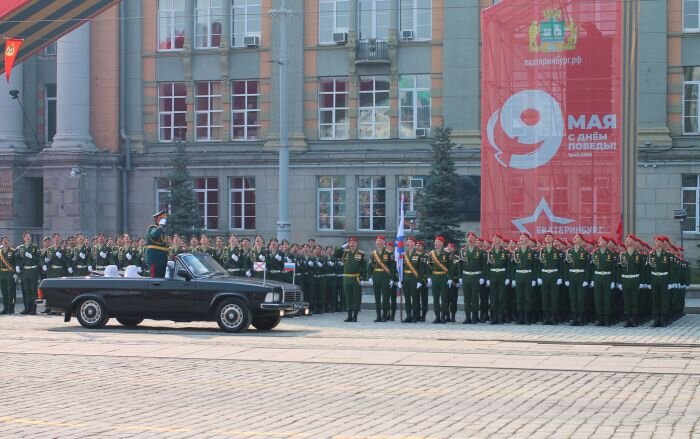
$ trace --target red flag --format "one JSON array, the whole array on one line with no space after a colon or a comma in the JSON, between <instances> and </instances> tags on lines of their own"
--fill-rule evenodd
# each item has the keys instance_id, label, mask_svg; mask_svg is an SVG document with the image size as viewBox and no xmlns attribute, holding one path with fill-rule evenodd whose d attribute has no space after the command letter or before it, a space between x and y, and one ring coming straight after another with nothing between
<instances>
[{"instance_id":1,"label":"red flag","mask_svg":"<svg viewBox=\"0 0 700 439\"><path fill-rule=\"evenodd\" d=\"M5 38L5 62L6 78L9 83L11 72L15 58L16 57L23 42L23 39L13 38Z\"/></svg>"}]
</instances>

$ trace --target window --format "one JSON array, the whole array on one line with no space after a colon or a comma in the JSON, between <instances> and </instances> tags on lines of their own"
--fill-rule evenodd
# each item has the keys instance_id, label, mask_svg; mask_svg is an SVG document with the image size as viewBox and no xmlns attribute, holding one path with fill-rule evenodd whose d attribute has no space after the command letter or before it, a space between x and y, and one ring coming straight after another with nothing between
<instances>
[{"instance_id":1,"label":"window","mask_svg":"<svg viewBox=\"0 0 700 439\"><path fill-rule=\"evenodd\" d=\"M159 141L164 142L169 142L181 140L185 140L187 127L186 120L186 114L187 110L186 99L187 90L184 82L178 82L174 83L159 83Z\"/></svg>"},{"instance_id":2,"label":"window","mask_svg":"<svg viewBox=\"0 0 700 439\"><path fill-rule=\"evenodd\" d=\"M219 48L221 43L223 13L222 0L196 0L195 7L195 48Z\"/></svg>"},{"instance_id":3,"label":"window","mask_svg":"<svg viewBox=\"0 0 700 439\"><path fill-rule=\"evenodd\" d=\"M47 84L45 87L45 105L44 109L45 129L45 142L48 143L52 142L56 131L57 111L56 84Z\"/></svg>"},{"instance_id":4,"label":"window","mask_svg":"<svg viewBox=\"0 0 700 439\"><path fill-rule=\"evenodd\" d=\"M348 106L348 83L346 78L321 78L319 92L319 135L321 139L347 139L349 129Z\"/></svg>"},{"instance_id":5,"label":"window","mask_svg":"<svg viewBox=\"0 0 700 439\"><path fill-rule=\"evenodd\" d=\"M158 51L178 50L183 48L185 36L185 0L158 0Z\"/></svg>"},{"instance_id":6,"label":"window","mask_svg":"<svg viewBox=\"0 0 700 439\"><path fill-rule=\"evenodd\" d=\"M318 230L345 230L346 226L346 201L345 180L345 176L322 176L318 178L318 198L317 203L318 207L317 224Z\"/></svg>"},{"instance_id":7,"label":"window","mask_svg":"<svg viewBox=\"0 0 700 439\"><path fill-rule=\"evenodd\" d=\"M256 223L255 185L255 177L230 177L230 198L231 208L230 229L256 229Z\"/></svg>"},{"instance_id":8,"label":"window","mask_svg":"<svg viewBox=\"0 0 700 439\"><path fill-rule=\"evenodd\" d=\"M385 177L368 177L362 176L358 178L358 230L385 230L386 226L386 200Z\"/></svg>"},{"instance_id":9,"label":"window","mask_svg":"<svg viewBox=\"0 0 700 439\"><path fill-rule=\"evenodd\" d=\"M218 178L194 178L194 191L200 213L200 227L204 230L211 230L218 229L219 207Z\"/></svg>"},{"instance_id":10,"label":"window","mask_svg":"<svg viewBox=\"0 0 700 439\"><path fill-rule=\"evenodd\" d=\"M358 125L360 139L386 139L390 137L390 101L389 97L390 83L388 77L363 77L360 79L359 102L359 118Z\"/></svg>"},{"instance_id":11,"label":"window","mask_svg":"<svg viewBox=\"0 0 700 439\"><path fill-rule=\"evenodd\" d=\"M261 36L261 9L260 0L233 0L232 9L232 26L231 43L232 47L244 47L244 36Z\"/></svg>"},{"instance_id":12,"label":"window","mask_svg":"<svg viewBox=\"0 0 700 439\"><path fill-rule=\"evenodd\" d=\"M340 32L348 32L350 24L350 0L319 0L319 44L333 44L333 33Z\"/></svg>"},{"instance_id":13,"label":"window","mask_svg":"<svg viewBox=\"0 0 700 439\"><path fill-rule=\"evenodd\" d=\"M43 53L44 56L56 56L57 54L57 42L54 41L45 47Z\"/></svg>"},{"instance_id":14,"label":"window","mask_svg":"<svg viewBox=\"0 0 700 439\"><path fill-rule=\"evenodd\" d=\"M254 140L258 139L260 127L260 105L259 80L236 80L232 82L232 140Z\"/></svg>"},{"instance_id":15,"label":"window","mask_svg":"<svg viewBox=\"0 0 700 439\"><path fill-rule=\"evenodd\" d=\"M163 210L167 211L169 214L171 211L171 207L169 203L170 190L171 186L169 178L156 178L156 188L155 211L159 212Z\"/></svg>"},{"instance_id":16,"label":"window","mask_svg":"<svg viewBox=\"0 0 700 439\"><path fill-rule=\"evenodd\" d=\"M428 137L431 125L431 108L430 75L402 75L399 81L399 94L400 108L399 133L401 138L405 138Z\"/></svg>"},{"instance_id":17,"label":"window","mask_svg":"<svg viewBox=\"0 0 700 439\"><path fill-rule=\"evenodd\" d=\"M195 109L196 137L196 141L217 141L221 140L222 124L222 106L221 83L217 81L205 81L196 83Z\"/></svg>"},{"instance_id":18,"label":"window","mask_svg":"<svg viewBox=\"0 0 700 439\"><path fill-rule=\"evenodd\" d=\"M413 40L430 40L432 36L431 34L432 30L431 21L432 21L431 0L400 0L400 10L401 31L413 31Z\"/></svg>"},{"instance_id":19,"label":"window","mask_svg":"<svg viewBox=\"0 0 700 439\"><path fill-rule=\"evenodd\" d=\"M700 0L683 0L683 27L685 31L693 32L700 31L700 24L699 20L700 12Z\"/></svg>"},{"instance_id":20,"label":"window","mask_svg":"<svg viewBox=\"0 0 700 439\"><path fill-rule=\"evenodd\" d=\"M375 38L384 40L388 40L391 8L391 2L388 0L359 0L358 9L359 35L359 39Z\"/></svg>"},{"instance_id":21,"label":"window","mask_svg":"<svg viewBox=\"0 0 700 439\"><path fill-rule=\"evenodd\" d=\"M682 231L693 232L700 232L700 224L698 220L700 212L700 204L698 201L700 198L700 175L682 175L682 208L686 210L688 216L683 220L682 227Z\"/></svg>"},{"instance_id":22,"label":"window","mask_svg":"<svg viewBox=\"0 0 700 439\"><path fill-rule=\"evenodd\" d=\"M684 70L683 97L683 134L697 135L700 134L700 112L698 107L700 92L700 67L686 67Z\"/></svg>"},{"instance_id":23,"label":"window","mask_svg":"<svg viewBox=\"0 0 700 439\"><path fill-rule=\"evenodd\" d=\"M404 176L398 176L398 192L397 205L399 209L403 201L404 217L404 230L417 231L417 204L424 186L424 178L420 177ZM398 209L396 217L400 218L400 211Z\"/></svg>"}]
</instances>

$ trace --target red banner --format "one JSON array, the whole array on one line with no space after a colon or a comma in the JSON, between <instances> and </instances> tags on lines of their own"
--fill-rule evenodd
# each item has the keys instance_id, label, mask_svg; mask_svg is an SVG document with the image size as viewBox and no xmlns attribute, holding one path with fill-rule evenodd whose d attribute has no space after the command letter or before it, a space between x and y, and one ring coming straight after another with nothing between
<instances>
[{"instance_id":1,"label":"red banner","mask_svg":"<svg viewBox=\"0 0 700 439\"><path fill-rule=\"evenodd\" d=\"M617 235L621 219L622 79L621 51L622 45L622 2L606 0L504 0L482 11L482 165L481 232L484 237L497 232L512 235L522 232L541 237L548 230L559 236L570 237L577 233L588 235Z\"/></svg>"},{"instance_id":2,"label":"red banner","mask_svg":"<svg viewBox=\"0 0 700 439\"><path fill-rule=\"evenodd\" d=\"M9 84L12 67L15 59L23 42L23 39L11 38L6 38L5 41L5 55L4 55L6 79Z\"/></svg>"}]
</instances>

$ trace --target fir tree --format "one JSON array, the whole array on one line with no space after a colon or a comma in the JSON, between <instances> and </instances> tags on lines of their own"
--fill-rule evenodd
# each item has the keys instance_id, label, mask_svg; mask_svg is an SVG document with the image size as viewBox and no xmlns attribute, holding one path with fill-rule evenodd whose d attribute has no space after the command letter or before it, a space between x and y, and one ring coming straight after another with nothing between
<instances>
[{"instance_id":1,"label":"fir tree","mask_svg":"<svg viewBox=\"0 0 700 439\"><path fill-rule=\"evenodd\" d=\"M456 170L455 164L451 154L452 149L455 145L451 140L451 127L439 127L434 130L434 138L431 144L433 151L433 162L431 166L431 171L417 206L420 234L424 238L429 239L439 235L444 237L449 241L458 241L460 237L458 225L459 208L460 204Z\"/></svg>"},{"instance_id":2,"label":"fir tree","mask_svg":"<svg viewBox=\"0 0 700 439\"><path fill-rule=\"evenodd\" d=\"M200 233L199 223L200 219L199 211L193 188L192 179L188 171L187 167L190 157L186 150L185 142L177 142L175 153L171 160L173 169L168 176L171 185L169 195L167 200L171 210L168 219L168 233L172 235L176 233L188 238L196 234Z\"/></svg>"}]
</instances>

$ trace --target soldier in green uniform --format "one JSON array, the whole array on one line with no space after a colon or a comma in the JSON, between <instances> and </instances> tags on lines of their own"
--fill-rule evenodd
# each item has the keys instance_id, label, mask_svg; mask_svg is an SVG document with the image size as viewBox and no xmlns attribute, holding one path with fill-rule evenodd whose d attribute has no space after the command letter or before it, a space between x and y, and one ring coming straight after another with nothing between
<instances>
[{"instance_id":1,"label":"soldier in green uniform","mask_svg":"<svg viewBox=\"0 0 700 439\"><path fill-rule=\"evenodd\" d=\"M442 323L448 318L447 297L447 288L452 285L452 280L454 265L450 255L443 250L445 238L441 236L436 236L434 244L435 248L429 252L426 258L429 274L428 283L432 290L433 304L435 316L433 323Z\"/></svg>"},{"instance_id":2,"label":"soldier in green uniform","mask_svg":"<svg viewBox=\"0 0 700 439\"><path fill-rule=\"evenodd\" d=\"M421 285L418 289L419 305L420 313L414 318L419 322L425 322L429 306L429 289L428 285L429 269L427 263L427 255L425 251L425 244L423 240L416 240L416 252L421 260L423 265L423 272L420 281Z\"/></svg>"},{"instance_id":3,"label":"soldier in green uniform","mask_svg":"<svg viewBox=\"0 0 700 439\"><path fill-rule=\"evenodd\" d=\"M88 262L90 258L90 248L85 242L85 238L82 233L78 233L75 240L75 244L73 248L71 259L71 264L74 276L85 276L89 275L88 266Z\"/></svg>"},{"instance_id":4,"label":"soldier in green uniform","mask_svg":"<svg viewBox=\"0 0 700 439\"><path fill-rule=\"evenodd\" d=\"M389 321L394 321L396 312L398 308L398 304L397 300L398 296L398 288L397 284L398 280L396 269L394 269L395 278L390 282L389 293L389 313L387 319ZM385 247L386 251L394 256L394 264L395 262L395 256L394 243L390 240L386 242Z\"/></svg>"},{"instance_id":5,"label":"soldier in green uniform","mask_svg":"<svg viewBox=\"0 0 700 439\"><path fill-rule=\"evenodd\" d=\"M314 266L312 267L313 275L313 285L315 309L314 312L318 314L322 314L325 312L326 298L326 288L325 265L325 255L323 254L321 246L317 244L312 244L312 256L311 261L313 261Z\"/></svg>"},{"instance_id":6,"label":"soldier in green uniform","mask_svg":"<svg viewBox=\"0 0 700 439\"><path fill-rule=\"evenodd\" d=\"M265 254L265 260L267 272L267 278L272 280L283 281L284 279L284 260L282 255L280 254L278 240L273 237L268 243L267 250Z\"/></svg>"},{"instance_id":7,"label":"soldier in green uniform","mask_svg":"<svg viewBox=\"0 0 700 439\"><path fill-rule=\"evenodd\" d=\"M3 235L0 239L0 291L2 294L3 306L3 310L0 314L14 314L14 307L16 296L16 281L17 275L15 272L15 251L11 246L9 238Z\"/></svg>"},{"instance_id":8,"label":"soldier in green uniform","mask_svg":"<svg viewBox=\"0 0 700 439\"><path fill-rule=\"evenodd\" d=\"M516 308L518 316L517 324L532 324L533 289L536 284L535 272L536 268L535 252L529 247L530 237L527 233L521 233L519 240L518 246L513 254L513 262L515 274L514 280L516 293Z\"/></svg>"},{"instance_id":9,"label":"soldier in green uniform","mask_svg":"<svg viewBox=\"0 0 700 439\"><path fill-rule=\"evenodd\" d=\"M388 320L389 315L389 299L390 289L393 285L396 274L395 262L393 253L388 252L385 247L385 240L384 236L377 236L375 243L376 249L372 251L368 262L367 271L367 275L369 282L373 287L374 291L376 314L375 322L383 322Z\"/></svg>"},{"instance_id":10,"label":"soldier in green uniform","mask_svg":"<svg viewBox=\"0 0 700 439\"><path fill-rule=\"evenodd\" d=\"M102 233L98 233L97 238L97 243L91 250L90 255L91 259L88 268L90 272L94 270L104 271L105 267L113 264L114 257L113 256L112 250L105 242L105 238Z\"/></svg>"},{"instance_id":11,"label":"soldier in green uniform","mask_svg":"<svg viewBox=\"0 0 700 439\"><path fill-rule=\"evenodd\" d=\"M131 238L128 234L124 234L121 238L121 246L118 247L115 254L115 258L116 264L120 270L124 270L127 266L132 265L135 250L132 246Z\"/></svg>"},{"instance_id":12,"label":"soldier in green uniform","mask_svg":"<svg viewBox=\"0 0 700 439\"><path fill-rule=\"evenodd\" d=\"M257 262L266 262L267 252L264 239L260 234L255 236L254 244L250 251L250 255L251 265ZM263 278L265 274L261 271L254 270L254 276L256 277Z\"/></svg>"},{"instance_id":13,"label":"soldier in green uniform","mask_svg":"<svg viewBox=\"0 0 700 439\"><path fill-rule=\"evenodd\" d=\"M347 322L357 322L357 316L360 309L362 297L361 284L362 274L366 265L364 253L357 248L358 244L357 238L350 237L346 246L340 249L336 250L336 256L341 259L343 266L343 286L345 293L348 316L344 321Z\"/></svg>"},{"instance_id":14,"label":"soldier in green uniform","mask_svg":"<svg viewBox=\"0 0 700 439\"><path fill-rule=\"evenodd\" d=\"M592 262L595 268L593 279L594 289L595 307L598 318L595 326L609 326L612 313L612 290L616 287L615 278L615 267L617 263L616 255L608 248L609 239L603 235L598 238L598 249L593 252L592 257Z\"/></svg>"},{"instance_id":15,"label":"soldier in green uniform","mask_svg":"<svg viewBox=\"0 0 700 439\"><path fill-rule=\"evenodd\" d=\"M644 261L643 255L637 250L638 240L635 235L629 234L625 239L626 250L619 255L618 263L619 265L616 271L617 278L617 282L622 290L623 295L625 320L624 327L630 327L637 326L638 322L639 306L639 298L641 277Z\"/></svg>"},{"instance_id":16,"label":"soldier in green uniform","mask_svg":"<svg viewBox=\"0 0 700 439\"><path fill-rule=\"evenodd\" d=\"M167 214L165 209L153 215L154 223L148 227L146 234L147 245L145 247L145 261L149 269L150 278L165 278L169 249L166 237L165 226L167 222Z\"/></svg>"},{"instance_id":17,"label":"soldier in green uniform","mask_svg":"<svg viewBox=\"0 0 700 439\"><path fill-rule=\"evenodd\" d=\"M452 283L447 290L448 322L456 322L456 316L458 309L459 288L461 285L459 275L459 270L457 265L459 256L457 250L456 244L450 241L444 249L452 256L450 256L453 262L454 271L451 275Z\"/></svg>"},{"instance_id":18,"label":"soldier in green uniform","mask_svg":"<svg viewBox=\"0 0 700 439\"><path fill-rule=\"evenodd\" d=\"M539 278L542 283L541 287L543 318L544 325L550 325L560 323L559 308L560 310L559 297L559 287L562 283L562 276L560 271L562 267L563 259L561 252L554 247L554 235L550 232L546 232L544 238L545 246L539 252Z\"/></svg>"},{"instance_id":19,"label":"soldier in green uniform","mask_svg":"<svg viewBox=\"0 0 700 439\"><path fill-rule=\"evenodd\" d=\"M187 252L186 247L185 247L181 237L179 234L175 233L172 237L172 243L169 248L168 259L173 261L177 255L183 253Z\"/></svg>"},{"instance_id":20,"label":"soldier in green uniform","mask_svg":"<svg viewBox=\"0 0 700 439\"><path fill-rule=\"evenodd\" d=\"M253 262L251 256L250 239L246 237L241 239L241 245L238 262L244 275L247 277L252 277L253 273Z\"/></svg>"},{"instance_id":21,"label":"soldier in green uniform","mask_svg":"<svg viewBox=\"0 0 700 439\"><path fill-rule=\"evenodd\" d=\"M344 264L342 258L342 253L339 254L338 249L334 248L333 256L335 263L335 268L334 272L336 276L337 302L338 303L337 307L338 311L343 312L347 312L347 300L344 288Z\"/></svg>"},{"instance_id":22,"label":"soldier in green uniform","mask_svg":"<svg viewBox=\"0 0 700 439\"><path fill-rule=\"evenodd\" d=\"M338 306L337 269L338 262L334 255L334 250L333 246L327 246L325 249L325 265L326 287L327 296L326 297L326 311L329 312L334 313L338 310Z\"/></svg>"},{"instance_id":23,"label":"soldier in green uniform","mask_svg":"<svg viewBox=\"0 0 700 439\"><path fill-rule=\"evenodd\" d=\"M651 285L652 313L654 320L653 327L660 327L666 326L669 310L669 290L671 286L670 277L670 272L672 261L672 255L666 249L669 240L664 236L655 236L655 247L648 257L648 263L651 269Z\"/></svg>"},{"instance_id":24,"label":"soldier in green uniform","mask_svg":"<svg viewBox=\"0 0 700 439\"><path fill-rule=\"evenodd\" d=\"M72 274L73 270L69 265L69 259L65 251L61 246L61 240L59 232L52 235L53 246L47 248L44 257L44 265L42 268L48 278L52 278L65 277L68 273Z\"/></svg>"},{"instance_id":25,"label":"soldier in green uniform","mask_svg":"<svg viewBox=\"0 0 700 439\"><path fill-rule=\"evenodd\" d=\"M219 236L217 236L215 242L215 244L213 258L221 265L223 264L223 260L225 248L224 243L223 237Z\"/></svg>"},{"instance_id":26,"label":"soldier in green uniform","mask_svg":"<svg viewBox=\"0 0 700 439\"><path fill-rule=\"evenodd\" d=\"M303 243L301 246L301 253L296 260L296 271L304 296L309 303L309 307L311 314L316 308L316 294L314 290L315 284L314 280L315 266L315 261L311 252L311 245L307 243Z\"/></svg>"},{"instance_id":27,"label":"soldier in green uniform","mask_svg":"<svg viewBox=\"0 0 700 439\"><path fill-rule=\"evenodd\" d=\"M499 324L505 322L505 305L507 298L506 294L507 280L507 272L510 259L510 254L507 249L503 246L503 237L497 233L493 235L493 245L486 255L486 278L489 285L490 299L490 306L491 324Z\"/></svg>"},{"instance_id":28,"label":"soldier in green uniform","mask_svg":"<svg viewBox=\"0 0 700 439\"><path fill-rule=\"evenodd\" d=\"M241 253L241 248L238 239L235 235L231 235L229 238L228 244L225 249L223 258L224 262L224 267L231 276L243 276L245 275L240 257Z\"/></svg>"},{"instance_id":29,"label":"soldier in green uniform","mask_svg":"<svg viewBox=\"0 0 700 439\"><path fill-rule=\"evenodd\" d=\"M456 274L455 279L461 277L461 282L463 289L465 317L463 324L479 323L479 303L481 295L481 287L485 282L484 275L486 260L486 255L483 250L476 246L477 235L472 232L467 232L466 237L467 245L461 249L456 260Z\"/></svg>"},{"instance_id":30,"label":"soldier in green uniform","mask_svg":"<svg viewBox=\"0 0 700 439\"><path fill-rule=\"evenodd\" d=\"M31 234L24 231L23 238L24 243L15 249L15 272L20 275L23 299L24 309L20 314L25 314L36 315L36 304L40 265L41 261L41 252L38 246L32 242Z\"/></svg>"},{"instance_id":31,"label":"soldier in green uniform","mask_svg":"<svg viewBox=\"0 0 700 439\"><path fill-rule=\"evenodd\" d=\"M581 234L577 234L572 238L573 246L567 252L565 257L566 267L565 271L566 273L565 283L569 290L572 317L571 326L577 326L585 324L584 314L586 301L585 292L588 285L590 261L590 255L582 245L583 240Z\"/></svg>"},{"instance_id":32,"label":"soldier in green uniform","mask_svg":"<svg viewBox=\"0 0 700 439\"><path fill-rule=\"evenodd\" d=\"M419 290L422 286L425 268L424 263L423 256L416 251L416 240L413 236L406 237L406 250L401 257L403 258L403 278L398 287L402 289L406 304L407 317L401 322L408 323L415 323L419 321L421 315L420 310L420 305Z\"/></svg>"}]
</instances>

